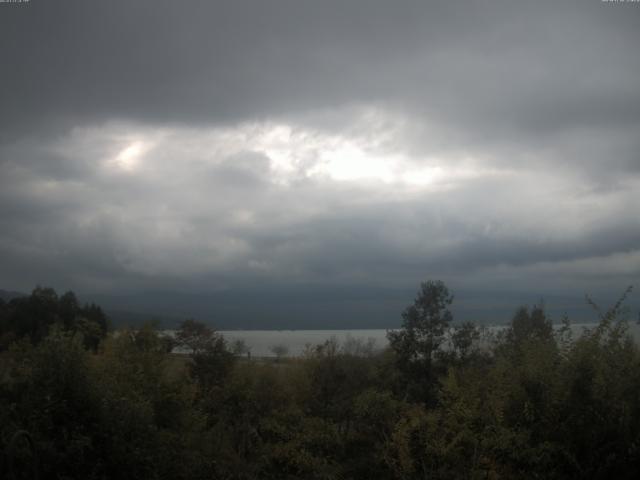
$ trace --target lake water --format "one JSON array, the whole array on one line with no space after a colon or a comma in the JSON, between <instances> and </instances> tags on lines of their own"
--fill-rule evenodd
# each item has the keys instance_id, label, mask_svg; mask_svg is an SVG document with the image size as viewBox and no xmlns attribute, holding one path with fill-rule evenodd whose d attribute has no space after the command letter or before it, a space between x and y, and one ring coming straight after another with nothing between
<instances>
[{"instance_id":1,"label":"lake water","mask_svg":"<svg viewBox=\"0 0 640 480\"><path fill-rule=\"evenodd\" d=\"M365 341L373 340L375 348L384 348L388 344L386 337L387 330L381 329L372 329L368 330L306 330L258 331L224 331L220 332L231 345L236 340L243 340L253 355L259 357L274 356L270 349L274 346L281 345L287 347L289 356L296 356L303 353L307 345L316 346L334 337L341 344L350 339L355 339Z\"/></svg>"},{"instance_id":2,"label":"lake water","mask_svg":"<svg viewBox=\"0 0 640 480\"><path fill-rule=\"evenodd\" d=\"M237 340L242 340L250 350L252 356L263 357L270 357L275 355L271 350L274 346L286 346L288 356L297 356L303 353L306 347L321 344L334 337L341 345L350 339L366 342L371 341L376 349L383 349L389 344L386 337L387 329L359 329L357 330L229 330L220 332L230 344ZM584 328L594 328L595 323L572 324L572 329L574 333L574 338L582 332ZM635 323L630 323L630 331L636 339L640 341L640 327ZM506 327L503 326L485 327L488 332L496 332ZM170 335L174 333L171 331L165 332ZM555 325L556 329L561 325Z\"/></svg>"}]
</instances>

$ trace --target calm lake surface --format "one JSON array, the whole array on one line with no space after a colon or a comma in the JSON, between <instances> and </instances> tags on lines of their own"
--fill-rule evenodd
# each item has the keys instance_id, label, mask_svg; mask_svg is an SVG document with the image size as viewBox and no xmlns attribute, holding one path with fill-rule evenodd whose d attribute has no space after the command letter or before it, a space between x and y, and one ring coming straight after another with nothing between
<instances>
[{"instance_id":1,"label":"calm lake surface","mask_svg":"<svg viewBox=\"0 0 640 480\"><path fill-rule=\"evenodd\" d=\"M288 351L287 356L297 356L303 353L307 345L319 345L334 337L341 345L350 339L360 340L364 342L373 341L375 349L384 349L388 343L386 336L388 330L382 329L357 329L355 330L229 330L220 332L230 344L237 340L242 340L250 350L252 356L263 357L275 356L271 350L273 346L284 346ZM574 338L580 334L586 328L593 328L596 323L571 324ZM629 322L629 329L636 340L640 341L640 326L636 323ZM485 329L488 334L496 333L505 326L489 326ZM166 334L173 335L173 331L167 329ZM561 325L554 325L557 329Z\"/></svg>"}]
</instances>

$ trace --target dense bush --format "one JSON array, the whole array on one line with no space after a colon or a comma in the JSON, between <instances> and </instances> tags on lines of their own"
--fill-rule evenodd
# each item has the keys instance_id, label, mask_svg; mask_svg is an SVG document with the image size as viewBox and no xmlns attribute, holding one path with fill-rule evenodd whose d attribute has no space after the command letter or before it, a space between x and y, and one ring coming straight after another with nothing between
<instances>
[{"instance_id":1,"label":"dense bush","mask_svg":"<svg viewBox=\"0 0 640 480\"><path fill-rule=\"evenodd\" d=\"M115 478L218 479L606 478L635 478L640 468L640 352L628 332L619 304L600 315L600 323L573 339L569 327L554 330L542 307L518 308L509 327L500 334L489 338L471 323L451 328L450 295L443 283L424 283L413 306L406 310L404 329L390 335L391 348L379 353L363 342L351 340L342 345L333 340L308 348L303 357L274 360L236 357L219 334L194 320L184 321L176 338L185 354L170 353L175 345L151 326L106 335L106 319L97 306L79 307L72 293L58 298L53 290L37 289L32 296L0 305L2 343L0 355L0 445L2 449L1 478Z\"/></svg>"}]
</instances>

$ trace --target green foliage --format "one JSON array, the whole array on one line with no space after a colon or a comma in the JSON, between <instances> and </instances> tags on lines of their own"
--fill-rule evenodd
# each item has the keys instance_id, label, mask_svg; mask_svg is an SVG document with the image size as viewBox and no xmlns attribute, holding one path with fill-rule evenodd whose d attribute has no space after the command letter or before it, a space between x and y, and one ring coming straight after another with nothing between
<instances>
[{"instance_id":1,"label":"green foliage","mask_svg":"<svg viewBox=\"0 0 640 480\"><path fill-rule=\"evenodd\" d=\"M206 395L212 390L220 388L226 380L235 362L234 352L230 351L224 338L204 323L189 319L182 322L176 333L176 341L178 346L190 352L189 372L200 388L202 395Z\"/></svg>"},{"instance_id":2,"label":"green foliage","mask_svg":"<svg viewBox=\"0 0 640 480\"><path fill-rule=\"evenodd\" d=\"M239 479L363 479L636 478L640 467L640 351L628 331L623 302L628 290L612 308L602 311L592 302L600 323L573 338L568 320L555 332L542 307L519 308L504 333L489 343L472 323L450 328L452 297L442 282L423 283L416 302L405 311L403 329L390 334L391 348L377 353L372 344L351 339L341 345L334 339L308 348L304 357L274 360L239 358L213 329L193 320L183 322L177 337L185 353L174 352L175 342L148 324L137 330L122 330L106 336L99 307L80 307L72 293L57 297L51 289L36 289L30 298L0 304L3 349L0 353L0 478L32 478L38 471L41 478Z\"/></svg>"},{"instance_id":3,"label":"green foliage","mask_svg":"<svg viewBox=\"0 0 640 480\"><path fill-rule=\"evenodd\" d=\"M480 332L477 326L471 322L466 322L461 325L455 327L451 337L452 345L453 350L459 359L463 361L467 359L473 352L474 347L480 338Z\"/></svg>"},{"instance_id":4,"label":"green foliage","mask_svg":"<svg viewBox=\"0 0 640 480\"><path fill-rule=\"evenodd\" d=\"M389 331L387 335L391 349L395 352L398 369L404 374L406 386L406 393L410 398L423 401L432 406L437 399L438 377L442 373L436 358L443 353L441 348L445 340L452 318L449 307L453 301L453 297L444 283L440 281L429 281L423 283L413 304L406 308L402 315L403 319L402 329L395 331Z\"/></svg>"},{"instance_id":5,"label":"green foliage","mask_svg":"<svg viewBox=\"0 0 640 480\"><path fill-rule=\"evenodd\" d=\"M45 477L54 473L63 477L74 478L85 472L90 479L95 473L96 445L95 431L99 420L99 397L92 381L88 358L80 337L55 328L48 337L43 338L35 349L25 344L15 346L5 355L6 365L5 375L11 380L2 383L3 407L7 409L8 417L2 433L4 441L21 429L29 433L34 442L37 458L42 465L42 472Z\"/></svg>"},{"instance_id":6,"label":"green foliage","mask_svg":"<svg viewBox=\"0 0 640 480\"><path fill-rule=\"evenodd\" d=\"M14 298L7 303L0 303L0 351L4 350L13 342L19 339L26 338L36 345L47 336L52 328L56 327L65 331L81 334L84 345L88 348L95 350L108 331L108 320L101 308L91 303L81 307L73 292L68 292L59 297L53 289L49 288L36 287L29 297Z\"/></svg>"},{"instance_id":7,"label":"green foliage","mask_svg":"<svg viewBox=\"0 0 640 480\"><path fill-rule=\"evenodd\" d=\"M177 331L175 339L178 345L188 351L193 355L201 352L207 350L215 339L216 335L213 329L212 329L205 324L192 319L188 319L181 322Z\"/></svg>"},{"instance_id":8,"label":"green foliage","mask_svg":"<svg viewBox=\"0 0 640 480\"><path fill-rule=\"evenodd\" d=\"M192 362L190 366L190 370L193 377L202 390L206 392L214 388L222 386L226 380L235 362L235 355L228 349L223 336L217 335L210 339L210 341L203 349L192 355Z\"/></svg>"},{"instance_id":9,"label":"green foliage","mask_svg":"<svg viewBox=\"0 0 640 480\"><path fill-rule=\"evenodd\" d=\"M552 323L546 316L543 306L535 306L530 310L526 307L522 306L516 312L511 322L510 328L507 332L509 342L515 345L521 345L527 341L538 340L551 340L553 337L553 328Z\"/></svg>"},{"instance_id":10,"label":"green foliage","mask_svg":"<svg viewBox=\"0 0 640 480\"><path fill-rule=\"evenodd\" d=\"M188 454L190 437L204 428L204 417L192 407L195 400L195 389L187 377L185 365L169 354L166 338L159 335L150 324L136 331L123 331L116 337L110 338L103 347L102 354L94 358L94 366L102 393L102 408L106 415L104 428L105 446L109 452L108 473L110 478L119 478L134 474L135 478L150 478L156 476L167 478L188 478L189 465L181 465L181 456Z\"/></svg>"}]
</instances>

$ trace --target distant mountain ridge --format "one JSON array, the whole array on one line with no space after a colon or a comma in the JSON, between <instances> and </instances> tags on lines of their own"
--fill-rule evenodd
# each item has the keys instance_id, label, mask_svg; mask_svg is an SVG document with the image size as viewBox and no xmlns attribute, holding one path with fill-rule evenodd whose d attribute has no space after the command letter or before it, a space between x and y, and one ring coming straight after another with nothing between
<instances>
[{"instance_id":1,"label":"distant mountain ridge","mask_svg":"<svg viewBox=\"0 0 640 480\"><path fill-rule=\"evenodd\" d=\"M118 294L87 294L75 291L81 303L95 303L103 309L114 328L136 327L152 320L160 328L174 329L181 320L192 318L206 323L220 330L321 330L344 329L381 329L398 328L402 321L401 314L414 297L413 289L393 289L357 287L340 289L336 288L312 289L294 288L250 289L210 292L129 292ZM468 292L459 292L452 306L454 322L470 321L487 325L507 324L518 306L535 304L541 298L534 293ZM573 323L583 323L597 320L594 313L580 297L559 295L543 298L547 312L556 323L566 312ZM0 290L0 297L5 301L29 295L18 291ZM640 307L636 298L628 302L634 312ZM608 306L612 299L602 299L601 306Z\"/></svg>"},{"instance_id":2,"label":"distant mountain ridge","mask_svg":"<svg viewBox=\"0 0 640 480\"><path fill-rule=\"evenodd\" d=\"M92 301L103 307L112 319L114 325L135 325L144 320L157 319L164 328L172 328L182 319L193 318L211 325L219 330L282 330L383 329L398 328L402 321L402 313L414 296L413 289L392 290L359 288L348 290L329 289L316 291L299 289L259 291L253 290L203 293L157 292L140 292L121 295L97 295L86 297L86 301ZM452 305L452 310L455 322L469 321L487 325L503 325L508 323L519 306L535 304L541 298L534 293L483 293L461 292ZM544 297L545 309L554 322L559 322L564 314L568 314L572 322L581 323L597 320L594 313L579 296L559 296ZM608 306L611 301L604 300L601 305Z\"/></svg>"},{"instance_id":3,"label":"distant mountain ridge","mask_svg":"<svg viewBox=\"0 0 640 480\"><path fill-rule=\"evenodd\" d=\"M5 290L0 289L0 299L5 300L3 301L7 302L15 298L19 298L28 296L28 294L21 292Z\"/></svg>"},{"instance_id":4,"label":"distant mountain ridge","mask_svg":"<svg viewBox=\"0 0 640 480\"><path fill-rule=\"evenodd\" d=\"M172 317L159 315L154 312L137 312L111 308L109 301L106 306L99 299L98 301L80 294L79 297L80 304L91 303L95 303L102 308L107 315L112 325L117 328L127 326L134 327L139 326L149 321L157 323L162 328L174 328L183 317ZM7 302L17 298L22 298L30 296L30 293L0 289L0 300ZM62 294L59 290L57 293Z\"/></svg>"}]
</instances>

